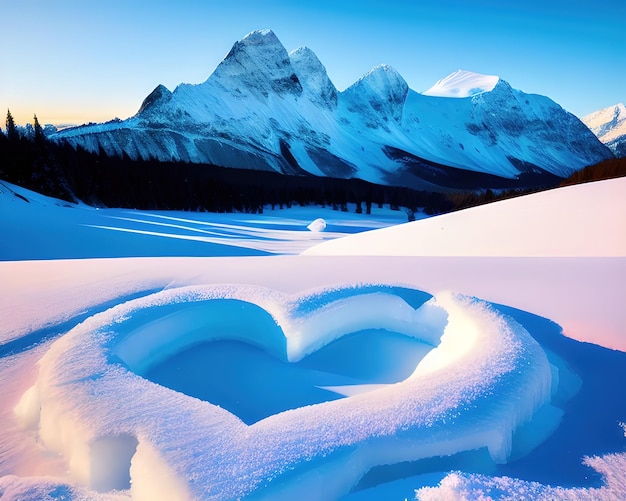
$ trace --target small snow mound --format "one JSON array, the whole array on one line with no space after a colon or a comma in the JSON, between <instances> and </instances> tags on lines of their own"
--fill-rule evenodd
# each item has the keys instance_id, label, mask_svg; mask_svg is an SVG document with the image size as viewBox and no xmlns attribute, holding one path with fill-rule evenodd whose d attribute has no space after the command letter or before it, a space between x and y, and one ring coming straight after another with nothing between
<instances>
[{"instance_id":1,"label":"small snow mound","mask_svg":"<svg viewBox=\"0 0 626 501\"><path fill-rule=\"evenodd\" d=\"M483 75L464 70L457 70L457 71L438 81L429 89L423 92L422 95L445 97L463 98L486 92L492 91L500 80L499 76L489 75Z\"/></svg>"},{"instance_id":2,"label":"small snow mound","mask_svg":"<svg viewBox=\"0 0 626 501\"><path fill-rule=\"evenodd\" d=\"M312 232L323 232L326 228L327 224L325 220L322 218L317 218L308 225L307 228L308 229Z\"/></svg>"}]
</instances>

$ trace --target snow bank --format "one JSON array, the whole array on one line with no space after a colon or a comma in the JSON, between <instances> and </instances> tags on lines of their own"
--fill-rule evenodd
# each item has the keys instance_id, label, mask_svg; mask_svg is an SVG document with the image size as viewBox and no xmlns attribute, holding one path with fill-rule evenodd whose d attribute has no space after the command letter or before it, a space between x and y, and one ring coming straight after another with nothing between
<instances>
[{"instance_id":1,"label":"snow bank","mask_svg":"<svg viewBox=\"0 0 626 501\"><path fill-rule=\"evenodd\" d=\"M387 286L350 284L291 296L266 288L250 286L196 286L168 290L122 304L90 318L54 343L40 362L37 382L24 396L14 411L24 426L37 429L42 445L66 457L72 478L95 490L129 489L133 499L231 499L246 496L276 499L305 496L310 499L331 499L346 494L359 478L374 466L486 448L494 462L505 462L510 455L513 432L550 400L552 371L544 352L521 326L489 309L483 302L443 294L432 300L412 289ZM160 360L203 341L219 338L254 344L292 364L366 328L384 335L401 335L434 347L404 380L349 397L279 412L249 426L225 409L152 383L139 375ZM346 357L346 350L338 350L339 358Z\"/></svg>"},{"instance_id":2,"label":"snow bank","mask_svg":"<svg viewBox=\"0 0 626 501\"><path fill-rule=\"evenodd\" d=\"M416 490L416 499L420 501L438 501L444 499L468 500L473 499L495 499L547 499L557 501L590 501L603 500L610 501L626 498L626 454L609 454L602 456L587 457L584 461L586 465L601 473L605 479L606 485L599 488L574 488L554 487L534 482L530 482L508 477L492 477L481 475L458 473L452 473L446 476L437 487L426 487Z\"/></svg>"}]
</instances>

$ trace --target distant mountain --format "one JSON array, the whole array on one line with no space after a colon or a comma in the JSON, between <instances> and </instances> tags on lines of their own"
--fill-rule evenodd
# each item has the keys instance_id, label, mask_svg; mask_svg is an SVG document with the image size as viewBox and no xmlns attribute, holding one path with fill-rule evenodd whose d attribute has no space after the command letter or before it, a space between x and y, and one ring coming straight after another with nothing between
<instances>
[{"instance_id":1,"label":"distant mountain","mask_svg":"<svg viewBox=\"0 0 626 501\"><path fill-rule=\"evenodd\" d=\"M306 47L288 53L271 30L254 31L236 43L206 82L197 85L181 84L172 92L160 84L144 101L136 115L126 120L87 125L62 131L51 137L112 155L214 164L227 167L270 170L288 174L307 174L345 178L355 177L377 183L427 189L525 186L546 183L613 155L578 119L545 96L524 94L499 78L460 71L438 82L431 90L421 94L410 89L404 79L390 66L378 65L342 93L337 91L316 55Z\"/></svg>"},{"instance_id":2,"label":"distant mountain","mask_svg":"<svg viewBox=\"0 0 626 501\"><path fill-rule=\"evenodd\" d=\"M594 133L602 142L610 148L617 157L626 157L626 106L621 103L593 113L582 118L582 120Z\"/></svg>"}]
</instances>

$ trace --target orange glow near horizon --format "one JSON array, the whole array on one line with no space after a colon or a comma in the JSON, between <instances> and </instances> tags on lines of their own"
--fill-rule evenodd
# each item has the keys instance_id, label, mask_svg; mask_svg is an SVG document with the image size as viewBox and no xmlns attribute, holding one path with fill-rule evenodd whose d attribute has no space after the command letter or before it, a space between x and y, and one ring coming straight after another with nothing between
<instances>
[{"instance_id":1,"label":"orange glow near horizon","mask_svg":"<svg viewBox=\"0 0 626 501\"><path fill-rule=\"evenodd\" d=\"M56 126L79 125L91 122L105 122L117 118L125 119L134 114L138 110L130 111L128 114L121 116L115 112L120 110L105 110L91 109L83 111L76 109L67 109L61 110L56 108L36 110L32 112L18 106L13 107L9 106L2 113L0 124L0 128L4 129L7 110L10 111L16 124L23 126L27 124L32 124L36 114L40 125L51 124Z\"/></svg>"}]
</instances>

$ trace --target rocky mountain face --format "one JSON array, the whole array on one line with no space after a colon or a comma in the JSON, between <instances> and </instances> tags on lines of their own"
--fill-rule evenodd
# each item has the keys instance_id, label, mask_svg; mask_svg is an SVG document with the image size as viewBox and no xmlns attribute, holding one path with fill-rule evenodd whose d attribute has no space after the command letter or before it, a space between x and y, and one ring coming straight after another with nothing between
<instances>
[{"instance_id":1,"label":"rocky mountain face","mask_svg":"<svg viewBox=\"0 0 626 501\"><path fill-rule=\"evenodd\" d=\"M271 170L287 174L308 174L346 178L355 177L376 183L431 189L526 186L569 174L613 155L579 119L546 97L521 93L500 78L459 71L442 80L429 92L421 94L411 90L402 77L390 66L377 66L343 92L338 92L316 55L306 47L288 53L271 30L254 31L236 43L208 80L199 85L181 84L172 92L160 84L144 101L136 115L126 120L66 129L52 136L94 151L102 150L112 155L214 164L227 167Z\"/></svg>"},{"instance_id":2,"label":"rocky mountain face","mask_svg":"<svg viewBox=\"0 0 626 501\"><path fill-rule=\"evenodd\" d=\"M610 148L616 157L626 157L626 106L622 103L601 110L586 116L581 119L603 143Z\"/></svg>"}]
</instances>

